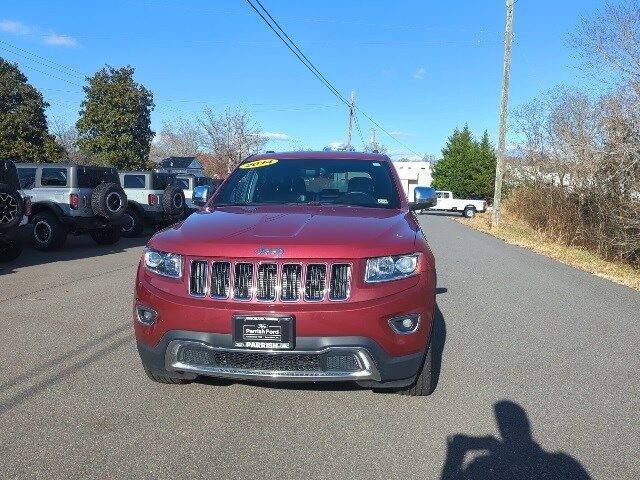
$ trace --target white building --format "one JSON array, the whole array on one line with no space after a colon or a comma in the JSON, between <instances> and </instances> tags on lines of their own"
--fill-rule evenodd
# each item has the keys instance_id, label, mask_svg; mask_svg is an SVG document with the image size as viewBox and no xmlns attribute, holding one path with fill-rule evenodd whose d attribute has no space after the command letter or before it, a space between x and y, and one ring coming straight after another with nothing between
<instances>
[{"instance_id":1,"label":"white building","mask_svg":"<svg viewBox=\"0 0 640 480\"><path fill-rule=\"evenodd\" d=\"M413 200L414 196L414 190L416 186L430 187L432 182L432 171L430 162L420 161L394 161L393 163L398 173L406 195L409 200Z\"/></svg>"}]
</instances>

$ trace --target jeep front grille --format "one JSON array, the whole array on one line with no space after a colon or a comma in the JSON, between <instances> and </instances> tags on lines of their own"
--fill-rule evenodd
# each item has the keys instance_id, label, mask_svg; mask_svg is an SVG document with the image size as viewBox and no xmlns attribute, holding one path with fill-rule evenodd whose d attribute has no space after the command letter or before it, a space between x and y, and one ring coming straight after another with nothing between
<instances>
[{"instance_id":1,"label":"jeep front grille","mask_svg":"<svg viewBox=\"0 0 640 480\"><path fill-rule=\"evenodd\" d=\"M234 276L234 299L241 300L249 300L252 298L253 280L253 264L249 263L238 263L235 265Z\"/></svg>"},{"instance_id":2,"label":"jeep front grille","mask_svg":"<svg viewBox=\"0 0 640 480\"><path fill-rule=\"evenodd\" d=\"M260 264L258 267L258 273L257 284L256 299L264 301L272 301L276 299L277 279L277 274L278 268L277 264L270 263L268 264Z\"/></svg>"},{"instance_id":3,"label":"jeep front grille","mask_svg":"<svg viewBox=\"0 0 640 480\"><path fill-rule=\"evenodd\" d=\"M281 288L281 300L286 301L296 301L300 299L301 276L302 266L298 264L284 264L283 268Z\"/></svg>"},{"instance_id":4,"label":"jeep front grille","mask_svg":"<svg viewBox=\"0 0 640 480\"><path fill-rule=\"evenodd\" d=\"M310 301L320 301L324 298L326 282L326 266L322 264L309 264L307 267L307 271L305 283L305 300Z\"/></svg>"},{"instance_id":5,"label":"jeep front grille","mask_svg":"<svg viewBox=\"0 0 640 480\"><path fill-rule=\"evenodd\" d=\"M210 298L220 300L231 299L242 301L254 300L272 302L278 301L287 302L318 302L326 300L343 301L350 297L352 264L344 263L325 264L315 263L258 262L242 261L238 262L228 261L214 261L209 264L206 260L192 260L189 281L189 291L192 296L205 296L208 290Z\"/></svg>"},{"instance_id":6,"label":"jeep front grille","mask_svg":"<svg viewBox=\"0 0 640 480\"><path fill-rule=\"evenodd\" d=\"M191 263L190 282L189 290L191 295L196 296L205 296L206 292L207 276L208 262L200 260L195 260Z\"/></svg>"},{"instance_id":7,"label":"jeep front grille","mask_svg":"<svg viewBox=\"0 0 640 480\"><path fill-rule=\"evenodd\" d=\"M330 300L344 300L348 298L350 294L351 272L351 266L348 264L332 264L330 291L329 296Z\"/></svg>"},{"instance_id":8,"label":"jeep front grille","mask_svg":"<svg viewBox=\"0 0 640 480\"><path fill-rule=\"evenodd\" d=\"M219 299L225 299L229 297L230 281L230 262L212 262L211 289L211 297Z\"/></svg>"}]
</instances>

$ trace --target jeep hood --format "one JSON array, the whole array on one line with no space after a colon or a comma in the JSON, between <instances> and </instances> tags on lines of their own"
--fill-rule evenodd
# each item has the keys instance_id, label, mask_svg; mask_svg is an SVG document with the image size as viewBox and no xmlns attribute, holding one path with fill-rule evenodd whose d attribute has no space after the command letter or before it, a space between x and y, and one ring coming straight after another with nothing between
<instances>
[{"instance_id":1,"label":"jeep hood","mask_svg":"<svg viewBox=\"0 0 640 480\"><path fill-rule=\"evenodd\" d=\"M313 207L297 206L259 207L219 207L209 211L203 210L193 214L183 222L156 234L149 242L150 248L191 256L241 258L267 257L271 255L257 254L257 249L282 249L278 258L319 259L362 258L380 255L407 253L414 249L417 225L412 215L405 211L355 207Z\"/></svg>"}]
</instances>

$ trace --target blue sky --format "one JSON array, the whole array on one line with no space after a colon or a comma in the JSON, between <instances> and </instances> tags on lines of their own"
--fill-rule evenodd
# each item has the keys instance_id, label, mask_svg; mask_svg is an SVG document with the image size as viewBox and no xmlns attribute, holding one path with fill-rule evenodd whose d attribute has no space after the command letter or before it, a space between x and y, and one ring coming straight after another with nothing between
<instances>
[{"instance_id":1,"label":"blue sky","mask_svg":"<svg viewBox=\"0 0 640 480\"><path fill-rule=\"evenodd\" d=\"M0 15L0 56L17 63L50 104L47 117L73 124L77 120L84 78L106 64L117 66L130 65L136 67L136 80L153 91L156 107L152 115L152 127L158 132L165 123L181 118L193 119L206 107L217 109L240 106L250 112L258 125L273 138L270 149L318 148L346 138L347 109L303 66L243 0L173 0L78 2L59 0L55 2L5 2ZM413 1L305 1L265 0L261 1L302 50L345 97L354 89L357 105L409 149L378 131L378 139L395 157L417 153L438 155L454 128L467 124L478 136L486 129L495 144L502 71L505 6L504 0ZM593 0L576 1L518 0L515 7L511 109L557 85L580 86L589 84L568 44L568 35L575 31L583 18L602 8L604 2ZM358 116L364 142L368 141L372 124L362 115ZM354 146L363 147L356 129Z\"/></svg>"}]
</instances>

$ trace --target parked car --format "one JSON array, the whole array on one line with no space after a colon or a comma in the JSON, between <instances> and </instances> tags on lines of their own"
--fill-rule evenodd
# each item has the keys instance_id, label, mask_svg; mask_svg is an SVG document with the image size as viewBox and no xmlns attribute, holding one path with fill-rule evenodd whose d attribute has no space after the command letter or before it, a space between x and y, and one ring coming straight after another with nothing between
<instances>
[{"instance_id":1,"label":"parked car","mask_svg":"<svg viewBox=\"0 0 640 480\"><path fill-rule=\"evenodd\" d=\"M0 262L6 262L18 258L22 252L25 242L30 236L32 232L32 227L28 222L28 217L31 213L31 201L30 197L22 195L15 163L9 160L0 160Z\"/></svg>"},{"instance_id":2,"label":"parked car","mask_svg":"<svg viewBox=\"0 0 640 480\"><path fill-rule=\"evenodd\" d=\"M112 245L120 240L120 226L127 204L126 196L120 184L116 168L57 163L18 163L17 167L20 183L25 193L31 197L33 206L30 221L33 226L33 242L36 249L48 251L61 248L64 244L68 234L77 235L88 233L98 245Z\"/></svg>"},{"instance_id":3,"label":"parked car","mask_svg":"<svg viewBox=\"0 0 640 480\"><path fill-rule=\"evenodd\" d=\"M128 204L125 214L125 221L122 226L122 234L126 237L132 237L140 235L144 227L148 225L155 229L163 228L183 219L185 208L185 194L176 181L175 175L149 171L132 171L130 172L120 172L120 179L128 199Z\"/></svg>"},{"instance_id":4,"label":"parked car","mask_svg":"<svg viewBox=\"0 0 640 480\"><path fill-rule=\"evenodd\" d=\"M387 155L329 151L256 155L243 162L207 202L211 187L203 186L194 189L194 202L202 208L182 222L155 235L149 241L138 268L133 313L138 349L145 371L152 380L164 383L180 383L201 376L277 381L352 381L366 387L395 389L407 395L428 395L433 391L431 334L435 308L436 262L412 211L435 205L435 192L429 188L418 188L420 202L408 203L396 172Z\"/></svg>"},{"instance_id":5,"label":"parked car","mask_svg":"<svg viewBox=\"0 0 640 480\"><path fill-rule=\"evenodd\" d=\"M189 174L180 174L176 176L176 181L178 185L183 191L185 196L186 212L187 216L196 211L199 208L192 202L192 196L194 188L200 186L207 186L211 187L212 191L215 191L222 182L222 180L203 176L197 176Z\"/></svg>"},{"instance_id":6,"label":"parked car","mask_svg":"<svg viewBox=\"0 0 640 480\"><path fill-rule=\"evenodd\" d=\"M435 206L430 208L429 210L434 210L456 212L460 212L465 218L473 218L477 212L485 212L487 208L487 204L486 200L465 199L460 199L454 198L452 191L436 191L437 203Z\"/></svg>"}]
</instances>

